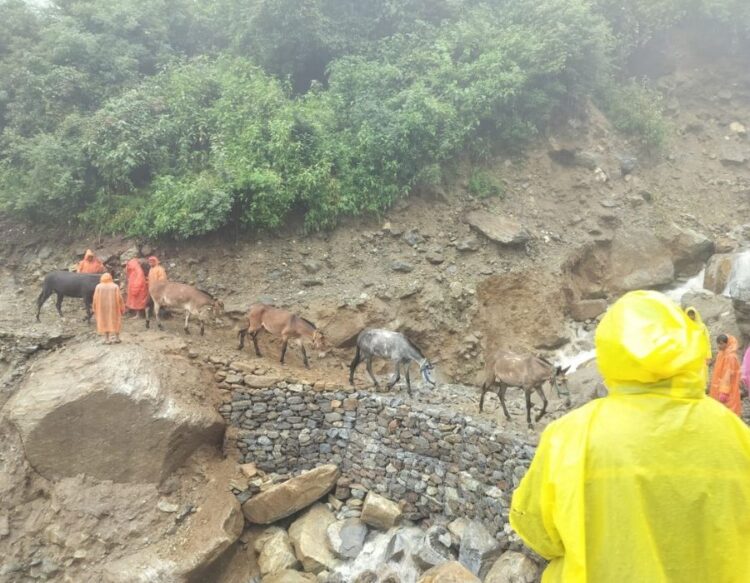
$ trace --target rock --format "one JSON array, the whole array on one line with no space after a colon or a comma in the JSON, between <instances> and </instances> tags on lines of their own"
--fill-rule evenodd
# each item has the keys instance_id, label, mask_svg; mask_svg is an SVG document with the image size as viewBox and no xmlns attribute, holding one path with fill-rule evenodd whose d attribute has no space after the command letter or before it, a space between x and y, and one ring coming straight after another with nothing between
<instances>
[{"instance_id":1,"label":"rock","mask_svg":"<svg viewBox=\"0 0 750 583\"><path fill-rule=\"evenodd\" d=\"M499 542L494 538L483 524L473 519L465 528L460 547L458 561L482 580L496 559L500 556L501 550Z\"/></svg>"},{"instance_id":2,"label":"rock","mask_svg":"<svg viewBox=\"0 0 750 583\"><path fill-rule=\"evenodd\" d=\"M353 583L378 583L378 575L374 572L370 570L366 570L358 575L355 579Z\"/></svg>"},{"instance_id":3,"label":"rock","mask_svg":"<svg viewBox=\"0 0 750 583\"><path fill-rule=\"evenodd\" d=\"M747 130L745 126L741 123L736 121L729 124L729 130L733 133L743 137L747 135Z\"/></svg>"},{"instance_id":4,"label":"rock","mask_svg":"<svg viewBox=\"0 0 750 583\"><path fill-rule=\"evenodd\" d=\"M246 375L243 379L245 385L251 388L259 389L272 387L284 379L274 374L267 374L265 375Z\"/></svg>"},{"instance_id":5,"label":"rock","mask_svg":"<svg viewBox=\"0 0 750 583\"><path fill-rule=\"evenodd\" d=\"M415 229L410 229L403 234L403 238L410 246L415 247L421 244L425 241L424 237Z\"/></svg>"},{"instance_id":6,"label":"rock","mask_svg":"<svg viewBox=\"0 0 750 583\"><path fill-rule=\"evenodd\" d=\"M670 228L671 232L665 241L671 253L676 276L690 277L700 272L709 258L714 252L714 242L705 236L691 229L683 228L673 224Z\"/></svg>"},{"instance_id":7,"label":"rock","mask_svg":"<svg viewBox=\"0 0 750 583\"><path fill-rule=\"evenodd\" d=\"M366 497L362 511L361 520L365 523L375 528L382 530L388 530L396 525L401 518L402 512L399 505L379 495L372 491L369 491Z\"/></svg>"},{"instance_id":8,"label":"rock","mask_svg":"<svg viewBox=\"0 0 750 583\"><path fill-rule=\"evenodd\" d=\"M398 530L390 539L386 548L385 558L386 562L400 562L409 548L407 533L403 530Z\"/></svg>"},{"instance_id":9,"label":"rock","mask_svg":"<svg viewBox=\"0 0 750 583\"><path fill-rule=\"evenodd\" d=\"M201 575L212 570L212 566L218 563L237 540L242 532L244 525L239 505L232 494L217 489L210 497L200 503L198 512L186 522L186 530L182 533L181 544L175 546L174 539L157 537L160 541L143 550L105 566L103 580L107 583L151 583L155 581L191 581L204 580Z\"/></svg>"},{"instance_id":10,"label":"rock","mask_svg":"<svg viewBox=\"0 0 750 583\"><path fill-rule=\"evenodd\" d=\"M434 525L427 529L421 544L417 552L413 557L415 563L424 569L428 569L455 559L455 555L450 546L450 534L444 526L438 525Z\"/></svg>"},{"instance_id":11,"label":"rock","mask_svg":"<svg viewBox=\"0 0 750 583\"><path fill-rule=\"evenodd\" d=\"M321 286L324 284L323 280L319 279L307 278L308 279L304 279L300 280L300 284L304 287L312 287Z\"/></svg>"},{"instance_id":12,"label":"rock","mask_svg":"<svg viewBox=\"0 0 750 583\"><path fill-rule=\"evenodd\" d=\"M258 557L258 565L263 576L288 569L294 569L299 566L299 562L295 554L287 532L281 528L277 527L272 527L263 533L264 539L263 544Z\"/></svg>"},{"instance_id":13,"label":"rock","mask_svg":"<svg viewBox=\"0 0 750 583\"><path fill-rule=\"evenodd\" d=\"M599 164L598 157L593 153L586 151L582 151L576 146L569 144L559 144L553 137L548 140L549 145L548 154L552 160L563 166L578 166L587 168L593 171Z\"/></svg>"},{"instance_id":14,"label":"rock","mask_svg":"<svg viewBox=\"0 0 750 583\"><path fill-rule=\"evenodd\" d=\"M117 351L90 341L39 358L31 374L5 407L21 435L27 459L36 470L47 479L86 474L97 479L118 482L159 482L168 476L202 445L221 445L225 422L211 406L197 406L192 398L182 396L187 392L202 394L207 380L186 359L125 343Z\"/></svg>"},{"instance_id":15,"label":"rock","mask_svg":"<svg viewBox=\"0 0 750 583\"><path fill-rule=\"evenodd\" d=\"M479 579L457 561L452 561L432 568L425 572L418 581L418 583L481 583Z\"/></svg>"},{"instance_id":16,"label":"rock","mask_svg":"<svg viewBox=\"0 0 750 583\"><path fill-rule=\"evenodd\" d=\"M485 583L534 583L539 580L539 567L528 557L518 552L511 551L507 551L494 563L484 580Z\"/></svg>"},{"instance_id":17,"label":"rock","mask_svg":"<svg viewBox=\"0 0 750 583\"><path fill-rule=\"evenodd\" d=\"M449 523L447 527L449 531L453 536L454 539L459 545L461 541L466 528L471 521L465 517L461 517L456 519Z\"/></svg>"},{"instance_id":18,"label":"rock","mask_svg":"<svg viewBox=\"0 0 750 583\"><path fill-rule=\"evenodd\" d=\"M350 308L342 308L337 310L321 314L322 318L326 322L325 327L326 342L330 345L337 348L349 348L355 345L357 336L363 329L372 324L367 318L372 315L367 311L361 311Z\"/></svg>"},{"instance_id":19,"label":"rock","mask_svg":"<svg viewBox=\"0 0 750 583\"><path fill-rule=\"evenodd\" d=\"M738 144L732 143L734 144L727 144L723 147L719 156L719 161L726 166L743 166L747 161L747 150Z\"/></svg>"},{"instance_id":20,"label":"rock","mask_svg":"<svg viewBox=\"0 0 750 583\"><path fill-rule=\"evenodd\" d=\"M161 511L167 513L176 513L179 509L179 505L175 503L171 503L165 500L160 500L157 504L157 508Z\"/></svg>"},{"instance_id":21,"label":"rock","mask_svg":"<svg viewBox=\"0 0 750 583\"><path fill-rule=\"evenodd\" d=\"M463 252L473 252L478 250L480 246L480 242L474 237L468 237L461 240L456 243L456 250Z\"/></svg>"},{"instance_id":22,"label":"rock","mask_svg":"<svg viewBox=\"0 0 750 583\"><path fill-rule=\"evenodd\" d=\"M338 563L327 543L327 529L336 519L324 504L317 503L291 525L289 529L289 536L294 547L295 553L306 572L317 573L326 569L333 569Z\"/></svg>"},{"instance_id":23,"label":"rock","mask_svg":"<svg viewBox=\"0 0 750 583\"><path fill-rule=\"evenodd\" d=\"M10 533L9 523L9 519L7 514L2 514L0 517L0 538L7 537Z\"/></svg>"},{"instance_id":24,"label":"rock","mask_svg":"<svg viewBox=\"0 0 750 583\"><path fill-rule=\"evenodd\" d=\"M119 257L120 262L124 264L132 259L137 258L139 254L138 248L133 245L120 254L120 259Z\"/></svg>"},{"instance_id":25,"label":"rock","mask_svg":"<svg viewBox=\"0 0 750 583\"><path fill-rule=\"evenodd\" d=\"M153 254L154 253L154 249L151 245L147 244L141 244L140 248L140 252L142 256L147 257Z\"/></svg>"},{"instance_id":26,"label":"rock","mask_svg":"<svg viewBox=\"0 0 750 583\"><path fill-rule=\"evenodd\" d=\"M619 293L632 290L662 286L672 282L675 276L674 267L669 249L663 244L649 231L638 229L621 229L615 236L612 242L609 258L609 268L608 285L611 290Z\"/></svg>"},{"instance_id":27,"label":"rock","mask_svg":"<svg viewBox=\"0 0 750 583\"><path fill-rule=\"evenodd\" d=\"M241 473L246 477L251 478L255 477L258 473L257 466L253 463L248 463L239 465Z\"/></svg>"},{"instance_id":28,"label":"rock","mask_svg":"<svg viewBox=\"0 0 750 583\"><path fill-rule=\"evenodd\" d=\"M719 254L730 253L734 252L738 246L738 242L734 238L726 236L721 236L716 238L715 242L714 247L715 252Z\"/></svg>"},{"instance_id":29,"label":"rock","mask_svg":"<svg viewBox=\"0 0 750 583\"><path fill-rule=\"evenodd\" d=\"M703 285L704 288L711 291L716 294L722 294L727 287L733 264L734 254L717 254L712 256L707 263Z\"/></svg>"},{"instance_id":30,"label":"rock","mask_svg":"<svg viewBox=\"0 0 750 583\"><path fill-rule=\"evenodd\" d=\"M302 573L298 571L290 570L284 570L262 578L262 583L316 583L317 579L315 576L308 573Z\"/></svg>"},{"instance_id":31,"label":"rock","mask_svg":"<svg viewBox=\"0 0 750 583\"><path fill-rule=\"evenodd\" d=\"M445 261L445 257L439 252L431 252L426 255L427 261L433 265L437 265L441 264Z\"/></svg>"},{"instance_id":32,"label":"rock","mask_svg":"<svg viewBox=\"0 0 750 583\"><path fill-rule=\"evenodd\" d=\"M396 260L391 262L390 266L391 270L396 272L403 273L408 273L414 270L413 265L406 261L400 260Z\"/></svg>"},{"instance_id":33,"label":"rock","mask_svg":"<svg viewBox=\"0 0 750 583\"><path fill-rule=\"evenodd\" d=\"M342 559L354 559L361 552L367 533L367 527L359 518L350 518L345 520L335 522L329 526L327 532L329 545L335 554Z\"/></svg>"},{"instance_id":34,"label":"rock","mask_svg":"<svg viewBox=\"0 0 750 583\"><path fill-rule=\"evenodd\" d=\"M466 216L466 220L470 226L484 235L491 240L502 245L514 246L518 245L522 245L529 241L531 237L529 233L520 223L499 215L485 211L473 211Z\"/></svg>"},{"instance_id":35,"label":"rock","mask_svg":"<svg viewBox=\"0 0 750 583\"><path fill-rule=\"evenodd\" d=\"M307 273L312 274L318 273L323 267L322 263L316 260L312 259L307 259L302 262L302 266Z\"/></svg>"},{"instance_id":36,"label":"rock","mask_svg":"<svg viewBox=\"0 0 750 583\"><path fill-rule=\"evenodd\" d=\"M743 329L746 328L742 312L742 306L736 306L732 300L724 296L706 291L687 292L681 299L682 308L692 306L696 308L708 330L712 340L721 333L730 334L738 338L742 335Z\"/></svg>"},{"instance_id":37,"label":"rock","mask_svg":"<svg viewBox=\"0 0 750 583\"><path fill-rule=\"evenodd\" d=\"M327 464L301 474L282 483L275 485L255 496L243 504L242 509L244 514L248 521L258 524L269 524L286 517L308 506L325 495L332 489L340 475L339 467L332 464Z\"/></svg>"},{"instance_id":38,"label":"rock","mask_svg":"<svg viewBox=\"0 0 750 583\"><path fill-rule=\"evenodd\" d=\"M620 170L622 177L630 174L634 171L637 166L638 161L636 157L630 156L619 156L618 159L620 166Z\"/></svg>"},{"instance_id":39,"label":"rock","mask_svg":"<svg viewBox=\"0 0 750 583\"><path fill-rule=\"evenodd\" d=\"M596 318L607 310L607 302L603 299L590 299L588 300L580 300L573 303L570 307L570 314L574 321L584 321Z\"/></svg>"}]
</instances>

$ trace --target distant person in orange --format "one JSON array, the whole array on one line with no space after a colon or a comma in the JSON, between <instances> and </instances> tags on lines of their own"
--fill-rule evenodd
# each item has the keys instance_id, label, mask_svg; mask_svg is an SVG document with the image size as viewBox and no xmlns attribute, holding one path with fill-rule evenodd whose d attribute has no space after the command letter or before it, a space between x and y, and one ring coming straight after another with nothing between
<instances>
[{"instance_id":1,"label":"distant person in orange","mask_svg":"<svg viewBox=\"0 0 750 583\"><path fill-rule=\"evenodd\" d=\"M78 263L77 272L80 273L91 274L102 273L106 270L103 264L95 255L91 249L87 249L82 260Z\"/></svg>"},{"instance_id":2,"label":"distant person in orange","mask_svg":"<svg viewBox=\"0 0 750 583\"><path fill-rule=\"evenodd\" d=\"M146 277L140 262L138 259L134 258L128 261L126 265L126 275L127 287L126 308L136 313L146 310L149 296Z\"/></svg>"},{"instance_id":3,"label":"distant person in orange","mask_svg":"<svg viewBox=\"0 0 750 583\"><path fill-rule=\"evenodd\" d=\"M160 263L156 256L149 256L148 261L150 268L148 276L148 282L149 286L153 283L159 281L164 281L168 279L166 272L164 268Z\"/></svg>"},{"instance_id":4,"label":"distant person in orange","mask_svg":"<svg viewBox=\"0 0 750 583\"><path fill-rule=\"evenodd\" d=\"M93 297L93 309L96 319L98 333L104 336L104 344L120 343L119 335L121 330L122 316L124 309L121 293L119 287L113 281L111 274L106 273L101 276L100 283L96 286Z\"/></svg>"},{"instance_id":5,"label":"distant person in orange","mask_svg":"<svg viewBox=\"0 0 750 583\"><path fill-rule=\"evenodd\" d=\"M741 412L740 381L740 365L737 354L738 346L737 339L730 335L721 334L717 338L718 353L717 353L710 385L710 396L719 401L739 416Z\"/></svg>"}]
</instances>

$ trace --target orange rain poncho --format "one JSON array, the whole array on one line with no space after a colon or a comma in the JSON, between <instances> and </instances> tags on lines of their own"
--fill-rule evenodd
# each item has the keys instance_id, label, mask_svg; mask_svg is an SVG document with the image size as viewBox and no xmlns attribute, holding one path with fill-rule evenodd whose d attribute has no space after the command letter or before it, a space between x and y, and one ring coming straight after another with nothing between
<instances>
[{"instance_id":1,"label":"orange rain poncho","mask_svg":"<svg viewBox=\"0 0 750 583\"><path fill-rule=\"evenodd\" d=\"M128 261L126 268L127 289L126 308L133 310L145 310L148 300L148 291L146 277L142 268L139 260L134 258Z\"/></svg>"},{"instance_id":2,"label":"orange rain poncho","mask_svg":"<svg viewBox=\"0 0 750 583\"><path fill-rule=\"evenodd\" d=\"M737 338L728 334L728 342L726 347L717 353L710 385L710 396L723 403L737 415L741 415L740 376L740 365L737 354L738 346Z\"/></svg>"},{"instance_id":3,"label":"orange rain poncho","mask_svg":"<svg viewBox=\"0 0 750 583\"><path fill-rule=\"evenodd\" d=\"M165 269L161 266L159 261L157 257L152 256L147 259L150 267L148 278L148 282L149 286L153 283L159 281L163 281L168 279Z\"/></svg>"},{"instance_id":4,"label":"orange rain poncho","mask_svg":"<svg viewBox=\"0 0 750 583\"><path fill-rule=\"evenodd\" d=\"M93 309L96 319L98 334L119 334L121 329L123 306L122 298L119 287L114 283L112 277L108 272L101 276L100 282L95 289L93 299Z\"/></svg>"},{"instance_id":5,"label":"orange rain poncho","mask_svg":"<svg viewBox=\"0 0 750 583\"><path fill-rule=\"evenodd\" d=\"M750 580L750 553L746 552L750 534L750 430L736 415L705 395L707 342L701 328L667 297L657 292L627 293L608 310L596 332L597 363L610 395L597 399L551 423L543 433L532 464L513 496L509 522L529 547L550 561L541 580L546 583L743 583Z\"/></svg>"},{"instance_id":6,"label":"orange rain poncho","mask_svg":"<svg viewBox=\"0 0 750 583\"><path fill-rule=\"evenodd\" d=\"M90 274L103 273L105 270L103 263L98 259L90 249L87 249L82 260L78 263L77 272Z\"/></svg>"}]
</instances>

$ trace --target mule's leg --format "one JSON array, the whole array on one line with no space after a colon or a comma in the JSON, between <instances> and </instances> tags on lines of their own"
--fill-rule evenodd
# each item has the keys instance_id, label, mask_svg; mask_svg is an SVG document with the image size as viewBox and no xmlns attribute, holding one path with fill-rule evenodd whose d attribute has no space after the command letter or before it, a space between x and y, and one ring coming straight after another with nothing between
<instances>
[{"instance_id":1,"label":"mule's leg","mask_svg":"<svg viewBox=\"0 0 750 583\"><path fill-rule=\"evenodd\" d=\"M190 314L190 310L186 309L185 317L184 330L185 334L190 334L188 326Z\"/></svg>"},{"instance_id":2,"label":"mule's leg","mask_svg":"<svg viewBox=\"0 0 750 583\"><path fill-rule=\"evenodd\" d=\"M528 427L533 429L533 425L531 422L531 410L532 406L531 397L531 391L534 389L528 389L525 387L522 389L524 390L526 406L527 418Z\"/></svg>"},{"instance_id":3,"label":"mule's leg","mask_svg":"<svg viewBox=\"0 0 750 583\"><path fill-rule=\"evenodd\" d=\"M350 369L349 382L351 386L354 386L354 374L357 367L361 361L361 355L360 348L361 347L357 346L354 358L350 365Z\"/></svg>"},{"instance_id":4,"label":"mule's leg","mask_svg":"<svg viewBox=\"0 0 750 583\"><path fill-rule=\"evenodd\" d=\"M374 383L375 388L378 389L379 385L376 378L373 373L372 368L372 355L369 355L366 360L366 367L367 371Z\"/></svg>"},{"instance_id":5,"label":"mule's leg","mask_svg":"<svg viewBox=\"0 0 750 583\"><path fill-rule=\"evenodd\" d=\"M93 295L91 296L86 296L84 299L84 305L87 315L85 319L87 323L90 323L92 315L92 311Z\"/></svg>"},{"instance_id":6,"label":"mule's leg","mask_svg":"<svg viewBox=\"0 0 750 583\"><path fill-rule=\"evenodd\" d=\"M200 335L203 336L205 331L205 321L201 319L200 322Z\"/></svg>"},{"instance_id":7,"label":"mule's leg","mask_svg":"<svg viewBox=\"0 0 750 583\"><path fill-rule=\"evenodd\" d=\"M303 357L304 366L309 369L310 368L308 359L304 345L303 341L300 338L300 346Z\"/></svg>"},{"instance_id":8,"label":"mule's leg","mask_svg":"<svg viewBox=\"0 0 750 583\"><path fill-rule=\"evenodd\" d=\"M244 342L247 331L246 329L241 329L238 331L239 343L238 350L242 350L244 347Z\"/></svg>"},{"instance_id":9,"label":"mule's leg","mask_svg":"<svg viewBox=\"0 0 750 583\"><path fill-rule=\"evenodd\" d=\"M542 408L540 412L535 419L537 423L543 416L545 414L548 403L543 390L543 385L538 385L540 386L535 387L535 391L538 393L542 400L543 404Z\"/></svg>"},{"instance_id":10,"label":"mule's leg","mask_svg":"<svg viewBox=\"0 0 750 583\"><path fill-rule=\"evenodd\" d=\"M411 362L406 362L405 365L405 375L407 384L407 388L410 395L412 394L412 390L410 380L410 372Z\"/></svg>"},{"instance_id":11,"label":"mule's leg","mask_svg":"<svg viewBox=\"0 0 750 583\"><path fill-rule=\"evenodd\" d=\"M288 339L287 337L283 337L283 341L282 345L280 363L284 365L284 360L288 345Z\"/></svg>"},{"instance_id":12,"label":"mule's leg","mask_svg":"<svg viewBox=\"0 0 750 583\"><path fill-rule=\"evenodd\" d=\"M43 305L53 292L49 289L44 287L37 299L37 308L36 319L39 323L40 319L40 313L42 305Z\"/></svg>"},{"instance_id":13,"label":"mule's leg","mask_svg":"<svg viewBox=\"0 0 750 583\"><path fill-rule=\"evenodd\" d=\"M401 362L402 361L398 360L395 365L395 369L394 376L391 382L387 384L388 389L392 389L395 385L400 379L401 373L400 375Z\"/></svg>"},{"instance_id":14,"label":"mule's leg","mask_svg":"<svg viewBox=\"0 0 750 583\"><path fill-rule=\"evenodd\" d=\"M505 397L507 389L507 385L501 383L499 386L498 394L504 414L507 420L510 421L511 417L507 409L505 401Z\"/></svg>"},{"instance_id":15,"label":"mule's leg","mask_svg":"<svg viewBox=\"0 0 750 583\"><path fill-rule=\"evenodd\" d=\"M150 329L150 317L153 307L152 300L149 299L149 303L147 303L147 305L145 309L145 315L146 323L145 321L146 329Z\"/></svg>"},{"instance_id":16,"label":"mule's leg","mask_svg":"<svg viewBox=\"0 0 750 583\"><path fill-rule=\"evenodd\" d=\"M261 357L262 355L259 349L258 343L257 341L257 337L262 328L250 332L251 338L252 338L255 350L256 356Z\"/></svg>"},{"instance_id":17,"label":"mule's leg","mask_svg":"<svg viewBox=\"0 0 750 583\"><path fill-rule=\"evenodd\" d=\"M479 405L479 413L483 412L483 409L485 397L489 389L489 386L487 382L484 382L481 387L481 393Z\"/></svg>"},{"instance_id":18,"label":"mule's leg","mask_svg":"<svg viewBox=\"0 0 750 583\"><path fill-rule=\"evenodd\" d=\"M157 325L157 326L159 330L163 330L163 326L160 319L160 305L158 302L154 301L154 312L156 317Z\"/></svg>"},{"instance_id":19,"label":"mule's leg","mask_svg":"<svg viewBox=\"0 0 750 583\"><path fill-rule=\"evenodd\" d=\"M61 307L64 297L62 293L56 291L57 295L56 304L56 309L60 317L63 317L62 310L61 312Z\"/></svg>"}]
</instances>

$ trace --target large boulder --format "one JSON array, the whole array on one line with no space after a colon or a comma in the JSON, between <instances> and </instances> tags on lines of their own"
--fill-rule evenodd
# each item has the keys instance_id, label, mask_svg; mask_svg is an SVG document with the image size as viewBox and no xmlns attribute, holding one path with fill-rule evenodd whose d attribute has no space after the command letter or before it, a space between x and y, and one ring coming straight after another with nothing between
<instances>
[{"instance_id":1,"label":"large boulder","mask_svg":"<svg viewBox=\"0 0 750 583\"><path fill-rule=\"evenodd\" d=\"M271 527L260 537L256 543L255 548L258 553L258 565L263 576L287 569L293 569L299 566L299 562L295 554L288 535L284 529L277 527Z\"/></svg>"},{"instance_id":2,"label":"large boulder","mask_svg":"<svg viewBox=\"0 0 750 583\"><path fill-rule=\"evenodd\" d=\"M485 211L473 211L466 215L466 222L473 228L491 240L502 245L510 246L523 245L531 239L529 232L519 223L513 220L491 212Z\"/></svg>"},{"instance_id":3,"label":"large boulder","mask_svg":"<svg viewBox=\"0 0 750 583\"><path fill-rule=\"evenodd\" d=\"M178 583L205 580L205 574L212 572L212 566L218 563L236 542L242 532L244 524L239 504L231 493L217 490L201 504L196 514L188 518L187 531L181 538L181 543L176 545L172 538L165 538L144 550L114 562L105 567L103 580L107 583L151 583L155 581Z\"/></svg>"},{"instance_id":4,"label":"large boulder","mask_svg":"<svg viewBox=\"0 0 750 583\"><path fill-rule=\"evenodd\" d=\"M570 314L572 319L578 321L584 321L594 319L605 312L607 308L607 301L603 299L585 299L572 303L570 307Z\"/></svg>"},{"instance_id":5,"label":"large boulder","mask_svg":"<svg viewBox=\"0 0 750 583\"><path fill-rule=\"evenodd\" d=\"M37 472L49 479L84 474L98 479L119 482L160 482L198 448L207 444L220 445L224 429L223 420L212 406L197 406L194 395L205 395L206 377L186 359L148 349L130 343L108 348L98 343L87 342L49 355L39 360L19 390L7 405L10 417L21 435L26 456Z\"/></svg>"},{"instance_id":6,"label":"large boulder","mask_svg":"<svg viewBox=\"0 0 750 583\"><path fill-rule=\"evenodd\" d=\"M665 241L671 253L676 276L684 276L689 277L698 274L714 251L714 243L706 236L690 229L672 225Z\"/></svg>"},{"instance_id":7,"label":"large boulder","mask_svg":"<svg viewBox=\"0 0 750 583\"><path fill-rule=\"evenodd\" d=\"M328 527L327 532L329 545L336 555L344 559L353 559L361 552L367 533L367 527L359 518L349 518L344 520L335 522Z\"/></svg>"},{"instance_id":8,"label":"large boulder","mask_svg":"<svg viewBox=\"0 0 750 583\"><path fill-rule=\"evenodd\" d=\"M325 505L318 503L310 508L305 514L294 522L289 529L289 535L295 550L296 555L305 571L316 574L324 570L330 570L337 566L338 562L327 543L327 528L335 521L335 517Z\"/></svg>"},{"instance_id":9,"label":"large boulder","mask_svg":"<svg viewBox=\"0 0 750 583\"><path fill-rule=\"evenodd\" d=\"M269 524L286 517L308 506L329 492L334 486L340 475L340 470L336 465L327 464L301 474L282 483L273 486L250 499L243 504L242 509L248 521L258 524Z\"/></svg>"},{"instance_id":10,"label":"large boulder","mask_svg":"<svg viewBox=\"0 0 750 583\"><path fill-rule=\"evenodd\" d=\"M361 520L372 527L383 530L388 530L396 525L400 520L402 513L401 508L395 503L373 492L369 491L365 499L361 515Z\"/></svg>"},{"instance_id":11,"label":"large boulder","mask_svg":"<svg viewBox=\"0 0 750 583\"><path fill-rule=\"evenodd\" d=\"M481 578L483 578L495 560L500 556L501 550L500 544L482 523L473 520L465 528L462 536L459 554L459 562L466 567L474 574Z\"/></svg>"},{"instance_id":12,"label":"large boulder","mask_svg":"<svg viewBox=\"0 0 750 583\"><path fill-rule=\"evenodd\" d=\"M262 583L317 583L318 579L313 575L309 573L304 573L292 570L284 570L262 578Z\"/></svg>"},{"instance_id":13,"label":"large boulder","mask_svg":"<svg viewBox=\"0 0 750 583\"><path fill-rule=\"evenodd\" d=\"M526 556L518 552L508 551L501 556L491 568L484 580L485 583L534 583L538 580L539 572L539 567L530 559Z\"/></svg>"},{"instance_id":14,"label":"large boulder","mask_svg":"<svg viewBox=\"0 0 750 583\"><path fill-rule=\"evenodd\" d=\"M670 250L649 231L638 229L627 230L622 228L615 236L611 244L609 259L609 270L608 285L609 289L615 292L624 292L638 289L659 287L671 283L675 277L675 271Z\"/></svg>"},{"instance_id":15,"label":"large boulder","mask_svg":"<svg viewBox=\"0 0 750 583\"><path fill-rule=\"evenodd\" d=\"M414 562L423 569L428 569L441 564L452 561L456 558L454 551L451 547L452 543L452 537L447 528L441 525L433 525L426 531L421 543L413 557Z\"/></svg>"},{"instance_id":16,"label":"large boulder","mask_svg":"<svg viewBox=\"0 0 750 583\"><path fill-rule=\"evenodd\" d=\"M480 579L473 574L459 563L460 562L452 561L430 569L423 574L417 583L480 583Z\"/></svg>"},{"instance_id":17,"label":"large boulder","mask_svg":"<svg viewBox=\"0 0 750 583\"><path fill-rule=\"evenodd\" d=\"M730 253L714 254L708 261L704 275L703 287L717 294L722 294L726 289L732 269L734 255Z\"/></svg>"}]
</instances>

